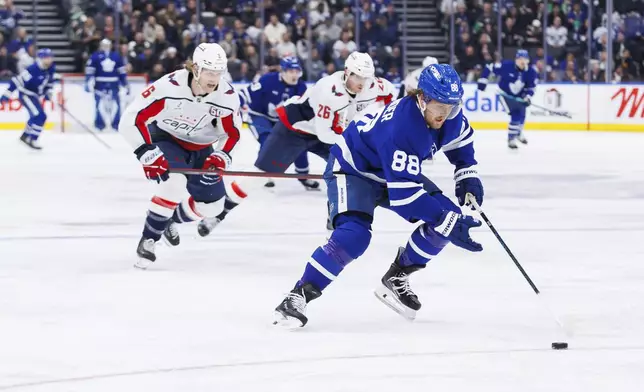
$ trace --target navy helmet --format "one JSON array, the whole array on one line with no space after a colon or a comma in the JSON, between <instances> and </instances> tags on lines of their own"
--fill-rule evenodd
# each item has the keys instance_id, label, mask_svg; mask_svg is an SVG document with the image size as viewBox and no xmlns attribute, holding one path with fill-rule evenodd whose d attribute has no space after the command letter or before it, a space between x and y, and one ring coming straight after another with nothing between
<instances>
[{"instance_id":1,"label":"navy helmet","mask_svg":"<svg viewBox=\"0 0 644 392\"><path fill-rule=\"evenodd\" d=\"M524 58L529 59L530 57L528 51L524 49L520 49L516 51L515 59Z\"/></svg>"},{"instance_id":2,"label":"navy helmet","mask_svg":"<svg viewBox=\"0 0 644 392\"><path fill-rule=\"evenodd\" d=\"M280 60L280 66L282 71L293 69L300 71L302 70L302 68L299 61L297 57L293 56L287 56L289 57L285 57Z\"/></svg>"},{"instance_id":3,"label":"navy helmet","mask_svg":"<svg viewBox=\"0 0 644 392\"><path fill-rule=\"evenodd\" d=\"M460 104L462 98L464 93L460 77L453 67L447 64L433 64L423 69L419 78L418 87L423 93L425 102L432 100L445 104L456 105Z\"/></svg>"},{"instance_id":4,"label":"navy helmet","mask_svg":"<svg viewBox=\"0 0 644 392\"><path fill-rule=\"evenodd\" d=\"M53 53L51 49L49 48L42 48L37 51L37 57L40 58L44 58L53 57Z\"/></svg>"}]
</instances>

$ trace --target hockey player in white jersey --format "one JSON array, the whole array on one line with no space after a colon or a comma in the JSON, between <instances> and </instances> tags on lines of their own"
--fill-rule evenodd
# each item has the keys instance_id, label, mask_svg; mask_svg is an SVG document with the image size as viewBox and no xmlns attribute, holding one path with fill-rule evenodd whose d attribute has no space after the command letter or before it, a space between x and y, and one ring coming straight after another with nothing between
<instances>
[{"instance_id":1,"label":"hockey player in white jersey","mask_svg":"<svg viewBox=\"0 0 644 392\"><path fill-rule=\"evenodd\" d=\"M418 84L420 75L423 70L430 65L434 64L438 64L438 59L431 56L426 56L422 63L422 67L414 70L409 73L404 80L400 88L399 97L400 99L409 93L409 92L418 88Z\"/></svg>"},{"instance_id":2,"label":"hockey player in white jersey","mask_svg":"<svg viewBox=\"0 0 644 392\"><path fill-rule=\"evenodd\" d=\"M224 51L217 43L202 43L195 50L191 61L187 62L186 68L164 76L140 94L124 112L118 129L131 145L137 158L141 163L147 178L159 184L151 201L140 242L137 249L139 260L134 266L144 269L156 260L155 245L162 237L168 245L177 246L180 240L176 224L194 221L217 216L223 209L225 189L220 177L216 175L186 176L172 173L172 169L195 168L225 170L231 163L231 152L239 140L241 125L239 109L240 98L232 86L221 78L227 69L227 57ZM212 148L216 142L218 147Z\"/></svg>"},{"instance_id":3,"label":"hockey player in white jersey","mask_svg":"<svg viewBox=\"0 0 644 392\"><path fill-rule=\"evenodd\" d=\"M329 149L336 141L353 118L372 104L380 102L383 106L392 101L396 90L389 81L374 76L375 70L372 59L366 53L354 52L345 61L345 68L321 79L301 96L292 97L276 110L279 120L260 149L255 165L259 171L274 173L283 173L302 152L310 151L326 161L329 155ZM215 218L207 218L200 223L199 232L203 235L209 234L215 226L221 222L229 212L246 198L246 191L255 179L245 178L231 182L226 199L224 211Z\"/></svg>"}]
</instances>

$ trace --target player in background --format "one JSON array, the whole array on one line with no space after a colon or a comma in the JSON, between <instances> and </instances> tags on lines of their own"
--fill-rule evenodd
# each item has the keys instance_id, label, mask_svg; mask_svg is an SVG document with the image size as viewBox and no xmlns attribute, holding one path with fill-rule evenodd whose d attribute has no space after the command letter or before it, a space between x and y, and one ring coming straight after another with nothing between
<instances>
[{"instance_id":1,"label":"player in background","mask_svg":"<svg viewBox=\"0 0 644 392\"><path fill-rule=\"evenodd\" d=\"M264 74L258 81L241 90L240 94L245 104L248 108L248 114L251 121L249 126L262 146L265 142L272 129L279 120L276 109L292 96L302 96L306 90L306 83L300 79L302 73L302 69L297 57L284 57L280 62L281 71ZM307 152L303 152L294 162L295 171L300 174L309 174L309 165ZM303 179L299 182L308 190L319 190L319 182ZM268 187L274 187L274 182L270 179L264 186Z\"/></svg>"},{"instance_id":2,"label":"player in background","mask_svg":"<svg viewBox=\"0 0 644 392\"><path fill-rule=\"evenodd\" d=\"M533 96L538 76L535 68L529 65L530 60L527 50L519 49L515 56L515 60L505 60L500 63L490 64L484 68L482 74L478 81L478 89L485 92L488 82L488 78L492 74L499 78L498 83L500 90L499 94L504 102L510 116L510 122L508 126L508 147L512 149L518 149L517 141L527 145L528 142L523 133L526 116L527 107L531 105L531 100Z\"/></svg>"},{"instance_id":3,"label":"player in background","mask_svg":"<svg viewBox=\"0 0 644 392\"><path fill-rule=\"evenodd\" d=\"M176 246L180 241L176 225L218 215L223 209L225 189L220 177L216 175L187 176L180 174L173 174L171 170L181 168L226 169L231 163L231 152L239 140L241 125L239 109L240 99L232 86L221 79L227 68L227 57L220 45L212 43L202 43L195 50L191 61L186 62L186 68L166 75L150 86L126 108L118 129L131 145L137 158L141 163L147 178L159 184L152 198L137 251L139 259L135 267L144 268L156 260L155 245L162 237L169 245ZM218 144L217 150L212 147L214 143Z\"/></svg>"},{"instance_id":4,"label":"player in background","mask_svg":"<svg viewBox=\"0 0 644 392\"><path fill-rule=\"evenodd\" d=\"M85 72L86 72L85 91L89 93L93 90L96 104L96 111L94 125L97 130L102 131L110 124L113 130L117 130L121 115L120 86L126 90L128 97L130 94L130 87L127 82L127 77L125 67L120 54L112 51L112 42L108 39L103 39L100 43L99 49L93 54L87 62Z\"/></svg>"},{"instance_id":5,"label":"player in background","mask_svg":"<svg viewBox=\"0 0 644 392\"><path fill-rule=\"evenodd\" d=\"M260 149L255 165L259 171L283 173L301 154L310 151L327 161L331 147L341 136L342 132L353 118L372 104L379 102L384 105L390 103L396 90L391 83L384 79L374 77L375 70L372 59L366 53L352 52L345 62L345 68L321 79L300 97L294 97L286 101L283 106L277 108L278 121ZM228 213L246 198L248 186L252 186L253 178L245 178L231 182L223 213L215 219L204 219L200 224L200 234L207 235L225 218Z\"/></svg>"},{"instance_id":6,"label":"player in background","mask_svg":"<svg viewBox=\"0 0 644 392\"><path fill-rule=\"evenodd\" d=\"M469 216L462 215L461 210L431 181L421 173L422 160L431 159L441 148L455 168L456 195L460 205L465 205L467 193L474 195L478 203L483 203L483 188L477 174L473 143L473 131L460 108L463 91L459 76L449 64L429 65L421 72L418 88L411 91L409 95L380 109L374 107L358 119L354 120L332 148L325 175L334 230L327 243L314 251L295 287L276 309L274 323L286 327L302 327L308 322L305 313L307 303L319 297L324 289L339 275L346 266L365 252L370 242L374 211L377 205L392 210L407 221L420 223L412 233L405 247L400 247L393 263L381 280L382 286L376 289L376 295L385 304L408 319L413 320L421 305L409 282L411 274L421 269L450 242L469 251L479 252L483 248L469 237L469 228L481 226L480 222Z\"/></svg>"},{"instance_id":7,"label":"player in background","mask_svg":"<svg viewBox=\"0 0 644 392\"><path fill-rule=\"evenodd\" d=\"M50 101L52 100L55 66L51 49L44 48L38 50L36 62L25 69L18 75L12 78L7 89L0 98L0 103L4 104L9 101L14 91L18 90L18 96L23 106L27 109L29 116L25 129L20 138L21 141L31 148L38 150L42 149L41 145L37 142L46 122L47 116L41 103L41 100Z\"/></svg>"},{"instance_id":8,"label":"player in background","mask_svg":"<svg viewBox=\"0 0 644 392\"><path fill-rule=\"evenodd\" d=\"M430 65L434 64L438 64L438 59L431 56L426 56L422 63L422 67L414 70L409 73L404 80L400 87L399 96L397 97L401 98L405 96L409 92L413 90L418 88L418 83L419 77L423 69Z\"/></svg>"}]
</instances>

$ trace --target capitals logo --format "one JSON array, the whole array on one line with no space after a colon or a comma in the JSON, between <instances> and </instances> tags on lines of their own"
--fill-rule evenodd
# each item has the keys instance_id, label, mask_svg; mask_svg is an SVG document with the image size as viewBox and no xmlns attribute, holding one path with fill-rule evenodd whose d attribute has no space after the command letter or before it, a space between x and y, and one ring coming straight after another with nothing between
<instances>
[{"instance_id":1,"label":"capitals logo","mask_svg":"<svg viewBox=\"0 0 644 392\"><path fill-rule=\"evenodd\" d=\"M175 77L175 73L173 73L168 76L169 80L169 82L175 86L179 86L179 83L173 78Z\"/></svg>"},{"instance_id":2,"label":"capitals logo","mask_svg":"<svg viewBox=\"0 0 644 392\"><path fill-rule=\"evenodd\" d=\"M344 94L340 92L339 93L336 89L336 87L334 84L332 88L332 93L337 97L343 96Z\"/></svg>"}]
</instances>

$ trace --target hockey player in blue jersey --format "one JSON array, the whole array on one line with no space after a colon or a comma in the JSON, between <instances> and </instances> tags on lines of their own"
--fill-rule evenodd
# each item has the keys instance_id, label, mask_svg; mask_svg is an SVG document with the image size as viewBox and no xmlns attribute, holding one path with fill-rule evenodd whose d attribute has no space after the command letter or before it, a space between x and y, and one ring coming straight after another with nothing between
<instances>
[{"instance_id":1,"label":"hockey player in blue jersey","mask_svg":"<svg viewBox=\"0 0 644 392\"><path fill-rule=\"evenodd\" d=\"M305 315L307 303L321 295L323 290L335 279L346 266L365 252L371 240L371 228L375 207L380 206L392 210L409 222L420 222L411 235L405 247L400 247L393 263L381 280L382 286L375 290L377 297L388 306L411 321L421 305L410 286L409 278L412 273L421 269L450 242L469 251L482 251L482 246L470 239L469 228L480 226L480 221L462 214L460 208L444 195L436 185L421 173L421 161L432 158L441 148L455 168L456 195L461 206L466 205L466 195L471 194L479 204L483 202L483 186L477 175L473 144L473 131L460 108L463 91L458 74L450 65L438 64L426 67L421 73L417 89L412 90L409 95L391 103L383 108L372 107L362 116L351 123L333 147L324 176L327 184L330 215L335 229L327 243L314 251L295 287L275 310L274 324L290 328L304 326L308 320Z\"/></svg>"},{"instance_id":2,"label":"hockey player in blue jersey","mask_svg":"<svg viewBox=\"0 0 644 392\"><path fill-rule=\"evenodd\" d=\"M516 52L515 60L505 60L501 63L491 64L484 68L481 77L478 81L478 89L483 91L487 88L488 78L493 73L498 79L498 85L501 91L499 93L504 102L510 116L510 122L508 126L508 147L512 149L517 149L517 141L527 145L527 140L523 133L527 107L530 106L537 79L537 73L535 69L529 65L529 56L527 50L521 49Z\"/></svg>"},{"instance_id":3,"label":"hockey player in blue jersey","mask_svg":"<svg viewBox=\"0 0 644 392\"><path fill-rule=\"evenodd\" d=\"M272 129L279 120L276 109L288 99L294 96L302 96L306 90L306 85L304 81L300 80L302 69L297 57L284 57L280 62L281 71L264 74L258 81L249 85L247 89L243 89L240 94L244 102L249 108L248 113L251 120L250 127L262 146ZM309 170L307 152L303 152L294 162L296 172L300 174L308 174ZM319 190L319 184L316 180L299 180L307 190ZM265 186L274 187L274 183L271 179Z\"/></svg>"},{"instance_id":4,"label":"hockey player in blue jersey","mask_svg":"<svg viewBox=\"0 0 644 392\"><path fill-rule=\"evenodd\" d=\"M36 62L28 67L18 75L12 78L8 88L0 98L0 103L4 104L9 101L13 92L17 90L19 95L18 96L23 106L27 109L29 116L25 129L20 138L21 141L30 147L38 150L43 149L37 141L45 124L47 116L41 103L42 99L49 101L52 99L55 65L53 61L53 55L51 50L47 48L38 50Z\"/></svg>"},{"instance_id":5,"label":"hockey player in blue jersey","mask_svg":"<svg viewBox=\"0 0 644 392\"><path fill-rule=\"evenodd\" d=\"M99 50L94 53L87 62L85 71L86 75L85 91L88 92L94 91L96 110L94 126L97 130L102 131L110 124L113 130L117 130L121 114L120 87L125 88L129 97L130 92L125 69L121 56L117 53L111 51L112 45L110 39L103 39L100 43Z\"/></svg>"}]
</instances>

